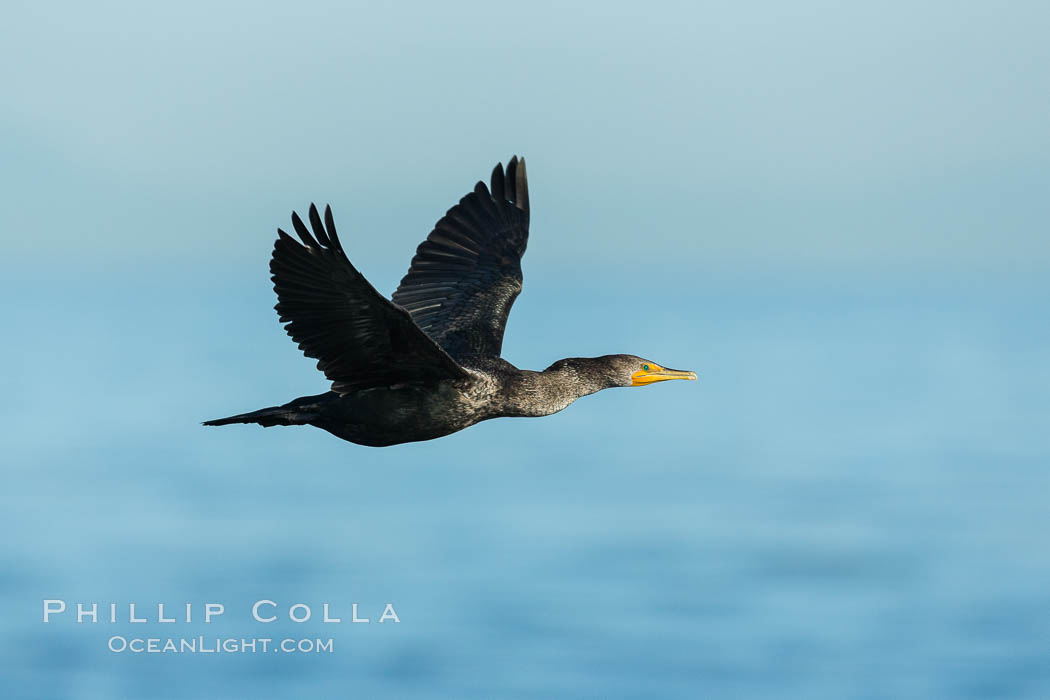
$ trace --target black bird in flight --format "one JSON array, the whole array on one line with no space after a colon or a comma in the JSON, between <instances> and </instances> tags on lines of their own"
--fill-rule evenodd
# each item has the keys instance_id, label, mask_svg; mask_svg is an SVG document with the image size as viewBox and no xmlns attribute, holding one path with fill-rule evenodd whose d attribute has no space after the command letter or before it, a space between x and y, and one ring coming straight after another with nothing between
<instances>
[{"instance_id":1,"label":"black bird in flight","mask_svg":"<svg viewBox=\"0 0 1050 700\"><path fill-rule=\"evenodd\" d=\"M521 258L526 250L529 222L529 200L525 161L514 156L504 170L501 163L493 169L490 188L480 182L441 218L418 250L391 301L382 296L349 261L337 235L330 206L325 209L323 221L314 204L309 207L309 227L293 212L292 221L298 241L279 228L270 266L280 320L305 355L318 360L317 366L332 383L331 392L296 399L281 405L203 423L214 426L241 423L276 425L313 425L345 440L372 447L438 438L491 418L515 416L546 416L562 410L578 398L611 387L642 386L669 379L697 379L693 372L670 369L636 356L621 354L559 360L543 371L520 370L499 356L509 311L522 288Z\"/></svg>"}]
</instances>

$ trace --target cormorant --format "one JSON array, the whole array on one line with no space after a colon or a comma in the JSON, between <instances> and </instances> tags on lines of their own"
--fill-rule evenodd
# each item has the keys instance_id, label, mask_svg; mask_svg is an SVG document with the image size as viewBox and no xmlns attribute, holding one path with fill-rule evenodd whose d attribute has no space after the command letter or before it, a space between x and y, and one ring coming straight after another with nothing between
<instances>
[{"instance_id":1,"label":"cormorant","mask_svg":"<svg viewBox=\"0 0 1050 700\"><path fill-rule=\"evenodd\" d=\"M294 211L291 218L299 242L280 229L270 264L280 321L305 355L318 360L317 366L333 384L331 392L298 398L282 405L203 423L211 426L254 422L266 427L277 425L313 425L351 442L371 446L385 446L442 437L487 419L509 416L544 416L558 412L580 397L611 387L642 386L669 379L697 379L693 372L673 370L633 355L562 359L540 372L519 369L500 357L504 329L512 305L522 288L521 258L526 249L529 223L529 200L525 161L514 156L505 168L497 163L488 188L481 182L444 215L418 249L391 301L382 296L349 261L338 239L330 206L326 207L323 220L312 203L309 210L310 230Z\"/></svg>"}]
</instances>

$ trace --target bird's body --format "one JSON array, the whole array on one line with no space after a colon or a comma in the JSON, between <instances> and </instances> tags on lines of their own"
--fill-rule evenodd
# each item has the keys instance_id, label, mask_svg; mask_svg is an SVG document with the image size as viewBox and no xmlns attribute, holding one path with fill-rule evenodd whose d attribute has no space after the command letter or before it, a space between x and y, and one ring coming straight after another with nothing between
<instances>
[{"instance_id":1,"label":"bird's body","mask_svg":"<svg viewBox=\"0 0 1050 700\"><path fill-rule=\"evenodd\" d=\"M348 441L372 447L439 438L489 418L516 416L544 416L560 411L578 398L612 386L637 386L667 379L695 379L695 373L668 370L633 355L562 359L541 372L520 370L499 356L507 317L522 285L520 262L527 243L529 206L524 160L511 159L505 175L501 164L493 171L491 190L481 183L445 215L418 249L410 268L390 302L381 296L349 262L339 242L330 208L323 221L313 204L310 209L311 232L294 212L292 219L301 244L280 230L271 265L281 320L307 356L319 359L318 366L333 383L331 392L296 399L286 404L204 423L209 426L251 422L263 425L314 425Z\"/></svg>"}]
</instances>

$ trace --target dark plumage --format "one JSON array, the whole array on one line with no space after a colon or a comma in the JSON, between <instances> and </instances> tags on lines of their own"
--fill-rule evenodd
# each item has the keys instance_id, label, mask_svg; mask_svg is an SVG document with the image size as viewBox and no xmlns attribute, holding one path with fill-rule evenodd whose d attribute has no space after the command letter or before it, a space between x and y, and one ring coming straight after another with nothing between
<instances>
[{"instance_id":1,"label":"dark plumage","mask_svg":"<svg viewBox=\"0 0 1050 700\"><path fill-rule=\"evenodd\" d=\"M313 425L361 445L382 446L441 437L487 419L505 416L542 416L560 411L578 398L609 387L642 385L668 379L696 379L693 373L667 369L632 355L563 359L541 372L518 369L499 357L510 308L522 289L521 259L527 246L529 219L528 187L524 160L513 157L505 172L501 163L493 170L490 189L480 182L440 219L418 250L391 301L384 298L350 263L338 238L330 207L326 207L323 221L314 205L309 206L309 227L293 212L292 223L299 242L279 228L270 267L279 302L275 307L290 336L332 383L331 392L298 398L284 405L210 421L203 424Z\"/></svg>"}]
</instances>

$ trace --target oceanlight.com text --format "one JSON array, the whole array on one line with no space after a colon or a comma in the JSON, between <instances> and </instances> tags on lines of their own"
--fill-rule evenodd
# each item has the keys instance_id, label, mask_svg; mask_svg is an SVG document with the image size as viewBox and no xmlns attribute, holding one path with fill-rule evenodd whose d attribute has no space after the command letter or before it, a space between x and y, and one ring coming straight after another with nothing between
<instances>
[{"instance_id":1,"label":"oceanlight.com text","mask_svg":"<svg viewBox=\"0 0 1050 700\"><path fill-rule=\"evenodd\" d=\"M305 638L297 639L289 638L277 640L270 638L225 638L200 636L193 637L144 638L115 635L109 638L108 647L111 652L139 654L146 653L203 653L207 654L216 653L234 654L241 653L334 653L334 640L330 638Z\"/></svg>"}]
</instances>

